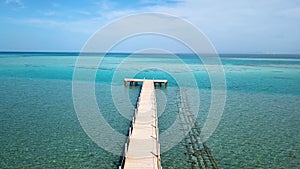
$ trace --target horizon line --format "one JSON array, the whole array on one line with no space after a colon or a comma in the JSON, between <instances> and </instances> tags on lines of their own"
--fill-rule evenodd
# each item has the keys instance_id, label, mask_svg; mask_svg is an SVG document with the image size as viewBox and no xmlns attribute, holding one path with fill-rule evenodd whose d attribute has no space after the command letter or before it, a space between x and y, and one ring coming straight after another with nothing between
<instances>
[{"instance_id":1,"label":"horizon line","mask_svg":"<svg viewBox=\"0 0 300 169\"><path fill-rule=\"evenodd\" d=\"M34 51L30 50L26 51L20 51L4 50L0 50L0 53L56 53L77 54L81 54L79 53L85 54L83 53L90 54L132 54L135 52L124 51L120 51L102 52L89 52L71 51L40 51L38 50ZM252 52L247 53L243 52L221 52L219 53L214 53L212 54L223 55L235 55L239 54L246 55L300 55L300 53L256 53ZM153 53L135 53L138 54L173 54L171 53L160 53L157 52ZM196 54L196 53L182 52L174 52L174 54ZM209 54L207 53L198 53L199 54Z\"/></svg>"}]
</instances>

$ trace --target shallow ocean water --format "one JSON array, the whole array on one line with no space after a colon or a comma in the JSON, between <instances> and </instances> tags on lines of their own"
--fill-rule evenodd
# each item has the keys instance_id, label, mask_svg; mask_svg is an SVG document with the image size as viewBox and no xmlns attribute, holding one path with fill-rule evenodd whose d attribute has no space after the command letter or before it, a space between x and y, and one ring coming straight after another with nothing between
<instances>
[{"instance_id":1,"label":"shallow ocean water","mask_svg":"<svg viewBox=\"0 0 300 169\"><path fill-rule=\"evenodd\" d=\"M81 127L74 110L72 98L72 76L77 54L64 54L0 53L0 124L1 128L0 133L0 164L1 168L118 168L120 157L106 151L94 143L85 133ZM258 56L253 57L240 55L233 58L227 56L221 59L224 66L227 83L227 99L225 108L222 118L218 127L207 143L221 168L300 168L300 136L299 132L300 124L300 58L282 58L262 59ZM101 64L96 76L96 95L106 121L117 131L126 135L131 121L122 116L115 107L111 94L111 83L116 86L123 86L123 79L112 82L113 73L130 74L132 70L130 65L117 70L116 68L122 61L126 55L119 54L115 55L111 54ZM177 84L170 74L154 69L140 70L136 68L136 77L159 78L167 78L171 85L167 88L156 89L167 99L166 105L162 105L164 98L157 104L161 109L159 121L160 130L161 134L170 127L178 114ZM200 110L198 118L199 124L203 126L210 104L210 82L208 76L203 67L194 57L182 56L183 60L189 65L197 80L200 90ZM189 168L183 145L179 144L161 155L163 168ZM141 64L157 63L158 59L151 56L132 58ZM134 105L139 92L139 86L123 89L129 91L131 103ZM168 66L178 64L168 57L159 64ZM185 69L179 69L172 73L184 78ZM128 108L129 114L134 112L132 108Z\"/></svg>"}]
</instances>

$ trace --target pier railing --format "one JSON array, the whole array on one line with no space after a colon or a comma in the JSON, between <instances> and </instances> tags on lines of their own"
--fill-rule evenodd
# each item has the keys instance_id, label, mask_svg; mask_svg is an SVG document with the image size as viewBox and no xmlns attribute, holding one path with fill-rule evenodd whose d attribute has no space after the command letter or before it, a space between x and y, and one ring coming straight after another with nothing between
<instances>
[{"instance_id":1,"label":"pier railing","mask_svg":"<svg viewBox=\"0 0 300 169\"><path fill-rule=\"evenodd\" d=\"M119 169L123 169L125 164L126 155L128 151L128 147L130 142L130 140L132 133L133 128L135 121L138 108L140 99L140 96L142 88L141 88L139 92L139 95L137 99L136 107L135 107L133 116L131 122L128 132L128 136L124 145L124 149L123 151L121 163L119 167Z\"/></svg>"}]
</instances>

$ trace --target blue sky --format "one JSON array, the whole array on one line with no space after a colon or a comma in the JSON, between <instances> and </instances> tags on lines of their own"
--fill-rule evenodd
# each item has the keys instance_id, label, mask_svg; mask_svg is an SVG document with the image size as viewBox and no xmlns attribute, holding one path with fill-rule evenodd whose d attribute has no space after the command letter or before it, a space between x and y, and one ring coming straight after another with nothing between
<instances>
[{"instance_id":1,"label":"blue sky","mask_svg":"<svg viewBox=\"0 0 300 169\"><path fill-rule=\"evenodd\" d=\"M300 53L300 0L228 0L226 1L218 0L125 0L45 0L41 1L31 0L0 0L0 51L79 51L91 35L99 29L114 20L132 14L137 14L143 12L162 12L184 18L196 26L208 37L219 53ZM142 39L140 42L134 41L130 44L124 45L116 50L125 51L135 50L136 45L142 45ZM175 44L174 50L178 49ZM162 49L165 45L161 44Z\"/></svg>"}]
</instances>

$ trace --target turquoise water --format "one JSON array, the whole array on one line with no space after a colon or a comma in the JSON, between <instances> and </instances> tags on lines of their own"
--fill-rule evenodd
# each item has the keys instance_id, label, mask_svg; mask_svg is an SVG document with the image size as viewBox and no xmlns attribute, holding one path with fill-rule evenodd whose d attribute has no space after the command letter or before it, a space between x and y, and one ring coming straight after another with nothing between
<instances>
[{"instance_id":1,"label":"turquoise water","mask_svg":"<svg viewBox=\"0 0 300 169\"><path fill-rule=\"evenodd\" d=\"M110 153L99 147L89 139L79 124L73 105L72 96L72 79L74 66L78 53L0 53L0 60L0 133L0 168L115 168L119 165L120 157ZM225 109L219 125L212 137L207 142L219 164L223 168L300 168L300 66L300 57L292 55L222 55L227 83L227 99ZM114 73L128 74L138 70L132 70L130 65L117 71L116 67L126 58L127 54L111 54L103 60L98 70L96 80L96 94L98 103L107 122L117 131L123 134L127 133L130 121L119 114L113 103L110 91L111 83L116 86L123 84L122 79L111 82ZM135 77L164 78L170 80L170 86L166 89L157 89L167 97L167 103L164 111L160 113L159 124L161 133L171 126L177 115L177 97L178 88L176 82L170 74L152 68L138 72ZM197 58L191 55L179 55L189 65L197 80L200 90L201 103L198 121L202 125L209 109L210 103L210 82L207 74ZM182 144L181 143L162 155L162 162L163 168L189 168ZM175 60L167 56L140 55L133 58L134 62L144 66L150 63L157 63L167 66L179 64ZM134 104L139 91L139 87L130 87L130 101ZM178 69L175 73L179 76L184 76L184 70ZM86 66L83 70L90 69Z\"/></svg>"}]
</instances>

